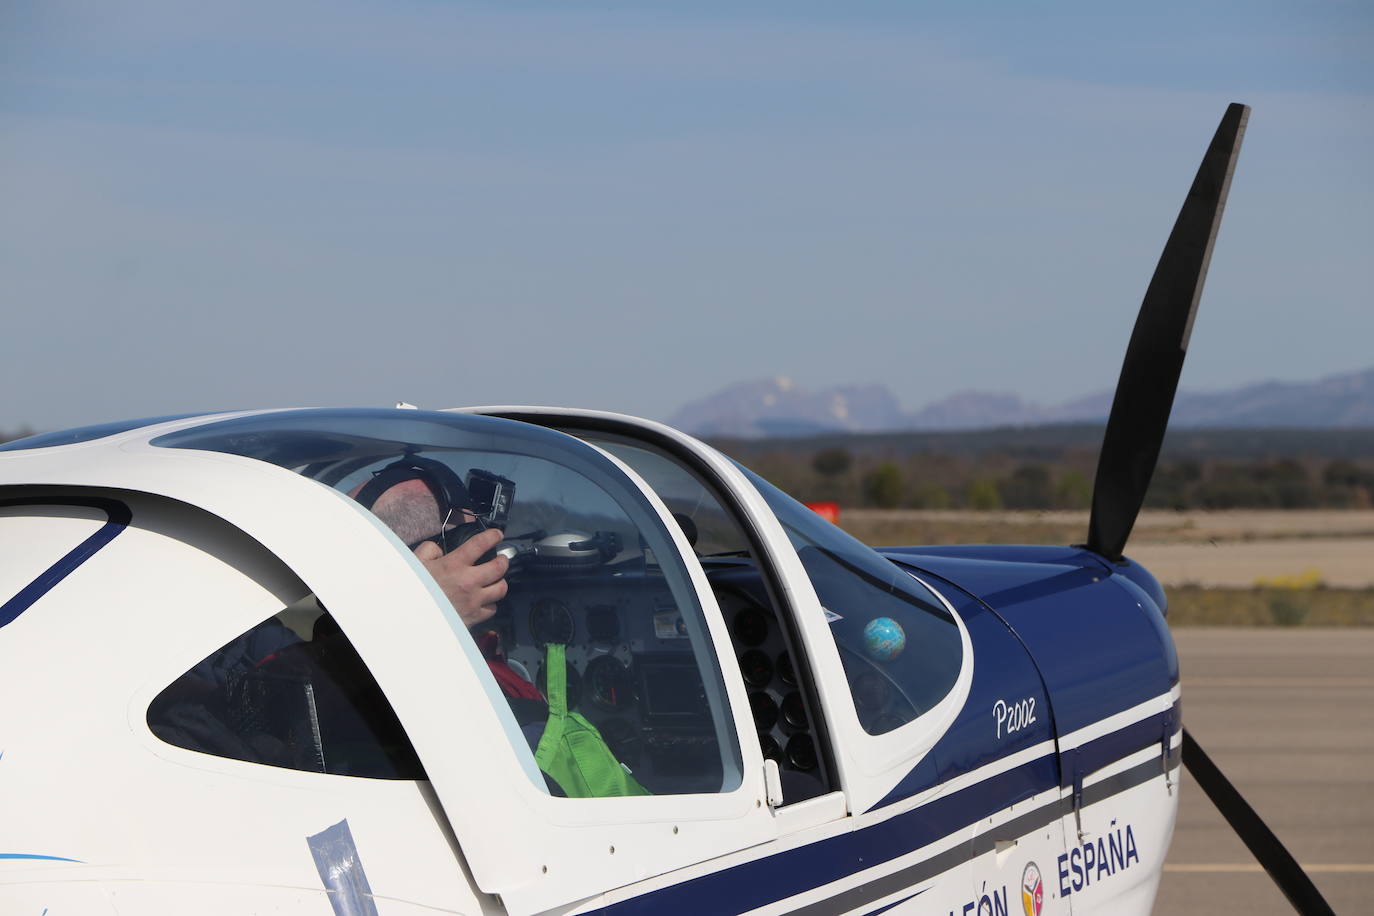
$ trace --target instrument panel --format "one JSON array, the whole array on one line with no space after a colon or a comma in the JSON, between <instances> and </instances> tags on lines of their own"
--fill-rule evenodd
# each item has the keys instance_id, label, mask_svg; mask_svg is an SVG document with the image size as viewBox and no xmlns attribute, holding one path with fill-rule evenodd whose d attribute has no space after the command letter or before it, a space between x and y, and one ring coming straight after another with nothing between
<instances>
[{"instance_id":1,"label":"instrument panel","mask_svg":"<svg viewBox=\"0 0 1374 916\"><path fill-rule=\"evenodd\" d=\"M585 716L600 732L613 753L647 789L656 793L718 792L724 776L717 730L688 628L663 577L639 570L628 574L605 568L518 580L487 627L496 630L509 665L546 694L545 647L552 642L565 645L569 708ZM778 762L786 803L823 795L832 783L806 686L799 678L787 629L767 605L766 593L753 565L739 561L707 563L707 572L730 635L763 756ZM876 716L891 712L893 688L881 675L863 670L854 686L861 715Z\"/></svg>"},{"instance_id":2,"label":"instrument panel","mask_svg":"<svg viewBox=\"0 0 1374 916\"><path fill-rule=\"evenodd\" d=\"M784 799L790 802L820 794L824 789L824 773L808 708L795 668L785 632L774 615L743 590L718 588L717 597L729 626L741 672L747 689L758 740L764 757L775 760L785 778Z\"/></svg>"},{"instance_id":3,"label":"instrument panel","mask_svg":"<svg viewBox=\"0 0 1374 916\"><path fill-rule=\"evenodd\" d=\"M640 572L625 573L602 569L523 578L512 583L508 596L485 628L497 632L501 649L512 669L547 693L546 646L554 642L565 646L568 705L598 728L612 752L646 788L656 793L718 792L724 776L717 733L688 625L662 576Z\"/></svg>"}]
</instances>

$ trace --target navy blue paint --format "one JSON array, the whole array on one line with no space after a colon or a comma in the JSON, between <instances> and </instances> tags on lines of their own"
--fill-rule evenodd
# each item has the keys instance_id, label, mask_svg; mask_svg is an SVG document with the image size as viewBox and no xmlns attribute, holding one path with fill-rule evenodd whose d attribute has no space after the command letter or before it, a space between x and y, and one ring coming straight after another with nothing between
<instances>
[{"instance_id":1,"label":"navy blue paint","mask_svg":"<svg viewBox=\"0 0 1374 916\"><path fill-rule=\"evenodd\" d=\"M1113 571L1119 576L1129 581L1139 588L1159 610L1161 614L1167 616L1167 596L1163 587L1152 573L1148 571L1145 567L1126 558L1113 566Z\"/></svg>"},{"instance_id":2,"label":"navy blue paint","mask_svg":"<svg viewBox=\"0 0 1374 916\"><path fill-rule=\"evenodd\" d=\"M911 549L903 550L885 550L884 554L892 561L919 571L938 576L996 608L990 597L1002 593L1016 595L1018 589L1025 589L1024 595L1033 595L1044 590L1041 582L1070 573L1092 572L1102 578L1108 571L1103 563L1090 554L1080 562L1053 562L1049 560L1034 562L986 559L945 554L928 554ZM1060 557L1071 561L1075 557Z\"/></svg>"},{"instance_id":3,"label":"navy blue paint","mask_svg":"<svg viewBox=\"0 0 1374 916\"><path fill-rule=\"evenodd\" d=\"M1059 768L1056 754L1052 753L875 825L800 848L710 874L598 910L602 916L695 916L700 913L730 914L743 912L823 886L893 859L970 826L1004 808L1003 800L1033 786L1036 792L1055 790ZM1151 761L1088 787L1083 804L1092 805L1136 786L1155 774L1159 763ZM1131 746L1137 739L1121 734L1133 731L1130 726L1081 747L1085 760L1102 761L1114 748ZM1058 817L1069 812L1058 799L1022 817ZM1171 769L1177 765L1176 749L1166 759ZM1148 720L1158 726L1166 713Z\"/></svg>"},{"instance_id":4,"label":"navy blue paint","mask_svg":"<svg viewBox=\"0 0 1374 916\"><path fill-rule=\"evenodd\" d=\"M903 546L878 548L881 553L903 561L917 562L924 566L924 560L929 559L933 562L942 558L974 560L986 562L1022 564L1055 564L1069 566L1094 566L1105 569L1109 565L1103 558L1081 547L1053 545L990 545Z\"/></svg>"},{"instance_id":5,"label":"navy blue paint","mask_svg":"<svg viewBox=\"0 0 1374 916\"><path fill-rule=\"evenodd\" d=\"M1163 752L1164 738L1171 739L1181 731L1181 707L1176 702L1170 709L1141 720L1067 751L1066 755L1075 755L1079 772L1087 776L1118 760L1148 747L1159 747ZM1060 786L1067 787L1073 782L1073 773L1065 766Z\"/></svg>"},{"instance_id":6,"label":"navy blue paint","mask_svg":"<svg viewBox=\"0 0 1374 916\"><path fill-rule=\"evenodd\" d=\"M1177 684L1180 678L1179 663L1174 642L1168 628L1166 617L1167 602L1163 599L1155 600L1147 587L1148 583L1138 575L1129 577L1126 573L1133 569L1149 580L1162 593L1162 588L1143 567L1136 565L1118 569L1111 582L1124 590L1143 612L1145 620L1153 631L1159 646L1163 653L1162 661L1170 684Z\"/></svg>"},{"instance_id":7,"label":"navy blue paint","mask_svg":"<svg viewBox=\"0 0 1374 916\"><path fill-rule=\"evenodd\" d=\"M1067 568L1048 565L1045 569L1055 571L1050 575L1007 587L998 591L979 593L979 597L990 607L997 609L1049 599L1057 601L1077 589L1087 587L1102 580L1104 574L1100 571L1080 568Z\"/></svg>"},{"instance_id":8,"label":"navy blue paint","mask_svg":"<svg viewBox=\"0 0 1374 916\"><path fill-rule=\"evenodd\" d=\"M1068 548L1041 548L1037 551L998 548L1002 552L1026 556L1041 555L1071 562L1012 562L970 558L977 555L994 555L988 550L958 548L967 555L957 556L949 549L936 553L893 551L890 558L942 577L978 598L1006 622L1029 651L1045 680L1059 734L1066 734L1170 691L1177 680L1177 658L1161 612L1136 581L1114 574L1114 569L1093 554Z\"/></svg>"},{"instance_id":9,"label":"navy blue paint","mask_svg":"<svg viewBox=\"0 0 1374 916\"><path fill-rule=\"evenodd\" d=\"M1126 557L1114 564L1082 547L1043 545L955 545L920 547L879 547L881 553L901 562L914 563L939 573L943 562L949 559L1004 563L1042 565L1047 564L1103 570L1115 573L1133 581L1163 613L1167 611L1167 595L1157 579L1144 567ZM958 582L960 578L956 574L951 580Z\"/></svg>"},{"instance_id":10,"label":"navy blue paint","mask_svg":"<svg viewBox=\"0 0 1374 916\"><path fill-rule=\"evenodd\" d=\"M99 509L107 515L107 523L75 547L0 607L0 629L11 622L125 529L132 517L129 507L121 502L111 499L63 496L50 497L32 497L0 501L0 508L31 505L56 506L79 506Z\"/></svg>"},{"instance_id":11,"label":"navy blue paint","mask_svg":"<svg viewBox=\"0 0 1374 916\"><path fill-rule=\"evenodd\" d=\"M972 825L1006 808L1010 801L1057 789L1061 782L1058 756L1052 751L1039 758L883 822L785 853L743 864L610 906L599 912L608 916L650 916L656 914L738 913L814 889L875 866ZM1086 743L1075 751L1088 774L1146 746L1159 746L1166 722L1171 736L1180 729L1177 703L1174 708ZM1087 805L1138 784L1138 775L1118 786L1112 779L1088 788ZM1172 751L1169 760L1172 766L1177 753Z\"/></svg>"},{"instance_id":12,"label":"navy blue paint","mask_svg":"<svg viewBox=\"0 0 1374 916\"><path fill-rule=\"evenodd\" d=\"M995 608L1028 647L1047 682L1060 734L1067 734L1169 692L1177 681L1177 665L1172 643L1157 607L1142 608L1119 582L1111 578L1083 585L1061 595Z\"/></svg>"},{"instance_id":13,"label":"navy blue paint","mask_svg":"<svg viewBox=\"0 0 1374 916\"><path fill-rule=\"evenodd\" d=\"M975 672L970 694L960 717L921 763L874 807L888 805L1019 750L1119 712L1167 692L1178 679L1176 653L1159 614L1137 581L1104 575L1110 568L1095 556L1072 548L1013 548L996 546L970 550L982 554L1036 555L1043 559L1083 557L1084 566L998 562L950 556L951 547L935 562L946 572L961 572L964 582L976 580L992 589L991 596L1006 604L1052 602L1062 589L1094 588L1110 585L1127 593L1125 602L1114 590L1101 591L1117 606L1102 613L1104 632L1110 633L1113 614L1135 616L1152 635L1143 652L1135 652L1137 642L1129 645L1139 665L1143 661L1164 677L1154 689L1109 692L1091 699L1091 710L1074 709L1069 728L1063 725L1058 694L1046 702L1044 682L1024 669L1026 654L1017 638L997 616L950 581L944 593L968 628L974 646ZM1061 762L1057 784L1067 787L1073 782L1074 770L1085 776L1123 757L1173 736L1181 727L1181 712L1176 703L1174 708L1075 748L1071 767ZM997 699L1012 700L1027 696L1037 697L1037 722L1025 741L995 741L989 713ZM907 566L926 558L915 550L885 551L892 560ZM1030 782L1020 788L1024 795L1004 799L1004 808L1044 788ZM1052 625L1054 610L1042 612ZM1094 665L1092 661L1079 659L1078 664Z\"/></svg>"},{"instance_id":14,"label":"navy blue paint","mask_svg":"<svg viewBox=\"0 0 1374 916\"><path fill-rule=\"evenodd\" d=\"M955 722L920 763L890 793L873 807L881 807L924 791L951 778L972 771L1018 751L1052 740L1054 733L1052 710L1038 671L1030 657L1004 622L980 603L954 588L943 591L967 629L973 646L974 672L969 695ZM998 735L992 708L1000 700L1010 703L1034 697L1036 721L1020 731ZM1014 804L1041 789L1028 783L999 801L1002 808Z\"/></svg>"},{"instance_id":15,"label":"navy blue paint","mask_svg":"<svg viewBox=\"0 0 1374 916\"><path fill-rule=\"evenodd\" d=\"M834 882L928 845L1003 809L1002 799L1021 792L1027 784L1053 790L1057 784L1057 765L1053 753L902 814L887 821L780 854L749 862L606 907L602 912L608 916L651 916L657 914L739 913Z\"/></svg>"}]
</instances>

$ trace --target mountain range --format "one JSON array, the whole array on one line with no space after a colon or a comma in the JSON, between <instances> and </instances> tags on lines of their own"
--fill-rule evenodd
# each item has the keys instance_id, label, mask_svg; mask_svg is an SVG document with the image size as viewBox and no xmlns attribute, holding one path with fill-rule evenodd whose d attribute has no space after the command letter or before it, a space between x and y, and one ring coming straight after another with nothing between
<instances>
[{"instance_id":1,"label":"mountain range","mask_svg":"<svg viewBox=\"0 0 1374 916\"><path fill-rule=\"evenodd\" d=\"M840 386L813 391L802 388L791 379L781 376L737 383L680 408L667 422L693 434L716 437L755 438L846 432L869 432L915 430L967 430L999 427L1106 421L1113 395L1108 390L1050 407L1030 402L1013 393L963 391L913 410L906 410L887 387L877 384ZM1172 427L1289 427L1334 428L1374 427L1374 373L1374 368L1308 382L1262 382L1223 391L1179 391L1171 419Z\"/></svg>"}]
</instances>

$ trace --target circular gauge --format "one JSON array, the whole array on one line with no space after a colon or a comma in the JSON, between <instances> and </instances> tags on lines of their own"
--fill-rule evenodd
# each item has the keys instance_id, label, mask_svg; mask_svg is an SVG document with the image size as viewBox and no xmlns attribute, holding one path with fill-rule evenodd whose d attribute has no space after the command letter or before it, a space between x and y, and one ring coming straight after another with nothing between
<instances>
[{"instance_id":1,"label":"circular gauge","mask_svg":"<svg viewBox=\"0 0 1374 916\"><path fill-rule=\"evenodd\" d=\"M566 690L567 708L571 710L577 707L581 697L583 685L583 678L571 664L566 664ZM544 696L548 696L546 670L546 666L541 662L535 681L536 686Z\"/></svg>"},{"instance_id":2,"label":"circular gauge","mask_svg":"<svg viewBox=\"0 0 1374 916\"><path fill-rule=\"evenodd\" d=\"M814 743L810 735L805 733L792 736L788 741L786 747L786 760L790 765L798 770L809 771L816 768L818 760Z\"/></svg>"},{"instance_id":3,"label":"circular gauge","mask_svg":"<svg viewBox=\"0 0 1374 916\"><path fill-rule=\"evenodd\" d=\"M596 658L587 664L584 678L591 701L601 708L609 710L625 710L632 707L636 701L633 679L628 669L614 656L607 655Z\"/></svg>"},{"instance_id":4,"label":"circular gauge","mask_svg":"<svg viewBox=\"0 0 1374 916\"><path fill-rule=\"evenodd\" d=\"M560 601L550 598L540 598L533 603L529 615L529 626L532 638L537 645L541 647L551 644L569 645L572 641L575 633L575 626L572 614L567 605Z\"/></svg>"},{"instance_id":5,"label":"circular gauge","mask_svg":"<svg viewBox=\"0 0 1374 916\"><path fill-rule=\"evenodd\" d=\"M888 680L875 672L868 672L859 675L853 682L853 695L857 708L864 712L877 712L886 708L891 700L892 688Z\"/></svg>"},{"instance_id":6,"label":"circular gauge","mask_svg":"<svg viewBox=\"0 0 1374 916\"><path fill-rule=\"evenodd\" d=\"M621 630L621 625L618 613L615 607L610 605L597 605L588 609L586 616L586 626L589 638L595 642L606 644L614 643L620 638Z\"/></svg>"},{"instance_id":7,"label":"circular gauge","mask_svg":"<svg viewBox=\"0 0 1374 916\"><path fill-rule=\"evenodd\" d=\"M638 766L642 753L642 740L638 729L625 719L611 718L602 722L598 729L609 748L618 761L633 769Z\"/></svg>"},{"instance_id":8,"label":"circular gauge","mask_svg":"<svg viewBox=\"0 0 1374 916\"><path fill-rule=\"evenodd\" d=\"M793 687L797 686L797 680L790 656L789 652L783 652L778 655L776 662L776 669L782 682L788 686Z\"/></svg>"},{"instance_id":9,"label":"circular gauge","mask_svg":"<svg viewBox=\"0 0 1374 916\"><path fill-rule=\"evenodd\" d=\"M778 717L778 707L774 700L764 692L750 694L749 699L751 708L757 731L762 732L767 732L776 724Z\"/></svg>"},{"instance_id":10,"label":"circular gauge","mask_svg":"<svg viewBox=\"0 0 1374 916\"><path fill-rule=\"evenodd\" d=\"M768 633L768 622L762 611L756 608L750 607L742 610L735 616L733 631L736 638L740 643L746 646L758 646L764 641Z\"/></svg>"},{"instance_id":11,"label":"circular gauge","mask_svg":"<svg viewBox=\"0 0 1374 916\"><path fill-rule=\"evenodd\" d=\"M763 759L770 759L781 764L784 759L782 749L778 742L772 737L767 735L760 735L759 738Z\"/></svg>"},{"instance_id":12,"label":"circular gauge","mask_svg":"<svg viewBox=\"0 0 1374 916\"><path fill-rule=\"evenodd\" d=\"M752 688L761 688L766 687L773 677L773 667L769 658L764 652L757 650L749 650L739 657L741 672L747 685Z\"/></svg>"},{"instance_id":13,"label":"circular gauge","mask_svg":"<svg viewBox=\"0 0 1374 916\"><path fill-rule=\"evenodd\" d=\"M781 708L784 723L792 729L803 730L809 726L803 701L799 692L793 691L784 698Z\"/></svg>"}]
</instances>

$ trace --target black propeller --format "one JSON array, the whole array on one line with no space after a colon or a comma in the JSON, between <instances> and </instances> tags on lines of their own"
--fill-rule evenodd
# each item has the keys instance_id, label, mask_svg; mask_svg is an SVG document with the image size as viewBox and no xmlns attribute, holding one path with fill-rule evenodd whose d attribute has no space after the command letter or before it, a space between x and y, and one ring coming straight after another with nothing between
<instances>
[{"instance_id":1,"label":"black propeller","mask_svg":"<svg viewBox=\"0 0 1374 916\"><path fill-rule=\"evenodd\" d=\"M1095 481L1087 548L1111 560L1119 560L1140 509L1162 445L1197 308L1249 112L1248 105L1230 104L1206 153L1164 249L1146 293L1127 350L1106 429Z\"/></svg>"},{"instance_id":2,"label":"black propeller","mask_svg":"<svg viewBox=\"0 0 1374 916\"><path fill-rule=\"evenodd\" d=\"M1309 877L1276 836L1224 775L1185 728L1183 732L1182 757L1189 772L1282 891L1297 912L1309 916L1334 913Z\"/></svg>"},{"instance_id":3,"label":"black propeller","mask_svg":"<svg viewBox=\"0 0 1374 916\"><path fill-rule=\"evenodd\" d=\"M1095 481L1087 548L1111 561L1119 561L1143 502L1164 438L1200 296L1249 113L1249 107L1232 103L1227 109L1200 166L1149 285L1132 334L1106 428ZM1183 762L1193 777L1300 914L1326 914L1334 912L1289 852L1215 765L1188 731L1183 731Z\"/></svg>"}]
</instances>

